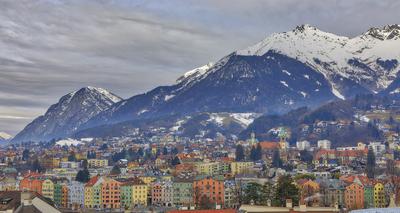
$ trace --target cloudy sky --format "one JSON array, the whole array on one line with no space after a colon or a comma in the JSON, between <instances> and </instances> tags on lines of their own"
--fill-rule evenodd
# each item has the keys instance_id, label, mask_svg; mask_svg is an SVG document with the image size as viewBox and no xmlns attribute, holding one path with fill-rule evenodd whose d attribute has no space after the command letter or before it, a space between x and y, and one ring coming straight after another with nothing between
<instances>
[{"instance_id":1,"label":"cloudy sky","mask_svg":"<svg viewBox=\"0 0 400 213\"><path fill-rule=\"evenodd\" d=\"M50 104L56 103L62 95L88 85L106 88L124 98L146 91L158 85L172 84L182 73L211 61L215 61L233 51L253 44L271 33L291 30L297 25L307 23L323 30L347 36L355 36L365 31L372 26L380 26L399 22L400 1L395 0L391 1L345 0L304 1L274 0L197 0L163 0L153 1L149 0L111 1L102 0L94 1L72 0L1 0L0 5L0 130L14 135L35 117L44 113Z\"/></svg>"}]
</instances>

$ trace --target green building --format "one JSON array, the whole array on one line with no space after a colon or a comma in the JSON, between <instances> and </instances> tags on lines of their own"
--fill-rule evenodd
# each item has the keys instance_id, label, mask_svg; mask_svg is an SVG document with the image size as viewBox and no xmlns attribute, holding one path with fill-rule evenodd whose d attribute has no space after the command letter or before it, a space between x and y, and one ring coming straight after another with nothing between
<instances>
[{"instance_id":1,"label":"green building","mask_svg":"<svg viewBox=\"0 0 400 213\"><path fill-rule=\"evenodd\" d=\"M93 191L93 204L95 208L98 208L102 206L102 181L98 181L93 187L92 189Z\"/></svg>"},{"instance_id":2,"label":"green building","mask_svg":"<svg viewBox=\"0 0 400 213\"><path fill-rule=\"evenodd\" d=\"M54 184L54 201L55 205L59 207L62 206L62 185L58 183Z\"/></svg>"},{"instance_id":3,"label":"green building","mask_svg":"<svg viewBox=\"0 0 400 213\"><path fill-rule=\"evenodd\" d=\"M364 185L364 208L374 208L374 187L375 186L367 184L369 185Z\"/></svg>"},{"instance_id":4,"label":"green building","mask_svg":"<svg viewBox=\"0 0 400 213\"><path fill-rule=\"evenodd\" d=\"M132 204L132 184L134 183L130 182L126 182L128 183L123 183L120 188L121 192L120 194L121 202L121 207L125 208L126 209L130 209Z\"/></svg>"},{"instance_id":5,"label":"green building","mask_svg":"<svg viewBox=\"0 0 400 213\"><path fill-rule=\"evenodd\" d=\"M173 183L173 204L179 207L185 206L186 207L193 205L193 178L191 177L175 177Z\"/></svg>"}]
</instances>

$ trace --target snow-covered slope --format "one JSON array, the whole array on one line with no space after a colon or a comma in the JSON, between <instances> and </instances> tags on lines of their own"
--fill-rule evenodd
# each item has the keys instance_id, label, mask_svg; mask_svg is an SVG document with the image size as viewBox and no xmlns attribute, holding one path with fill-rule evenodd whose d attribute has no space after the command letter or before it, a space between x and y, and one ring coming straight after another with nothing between
<instances>
[{"instance_id":1,"label":"snow-covered slope","mask_svg":"<svg viewBox=\"0 0 400 213\"><path fill-rule=\"evenodd\" d=\"M81 144L83 144L83 142L81 141L69 138L65 139L63 139L56 142L57 145L64 146L77 146Z\"/></svg>"},{"instance_id":2,"label":"snow-covered slope","mask_svg":"<svg viewBox=\"0 0 400 213\"><path fill-rule=\"evenodd\" d=\"M36 141L47 140L66 137L78 129L80 125L88 121L88 120L104 110L108 109L112 105L122 100L121 98L111 93L104 89L92 87L89 86L63 96L58 103L51 106L44 115L37 118L29 124L19 133L15 137L12 141L21 141L34 140Z\"/></svg>"},{"instance_id":3,"label":"snow-covered slope","mask_svg":"<svg viewBox=\"0 0 400 213\"><path fill-rule=\"evenodd\" d=\"M381 28L372 28L363 34L354 38L350 38L324 32L314 27L307 25L303 25L295 28L294 30L282 33L275 33L257 44L236 52L239 55L253 56L254 55L261 56L272 50L298 60L308 65L323 74L332 84L332 92L341 99L346 97L345 91L341 91L340 78L347 78L372 91L377 92L387 87L396 77L398 71L397 66L400 59L400 25L391 25Z\"/></svg>"}]
</instances>

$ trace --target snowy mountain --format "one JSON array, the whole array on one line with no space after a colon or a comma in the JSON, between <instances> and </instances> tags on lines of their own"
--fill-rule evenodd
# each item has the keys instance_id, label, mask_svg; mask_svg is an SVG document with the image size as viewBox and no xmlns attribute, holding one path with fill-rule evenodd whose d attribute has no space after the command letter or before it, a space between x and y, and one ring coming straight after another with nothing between
<instances>
[{"instance_id":1,"label":"snowy mountain","mask_svg":"<svg viewBox=\"0 0 400 213\"><path fill-rule=\"evenodd\" d=\"M12 139L12 136L4 132L0 132L0 142L4 142L9 140Z\"/></svg>"},{"instance_id":2,"label":"snowy mountain","mask_svg":"<svg viewBox=\"0 0 400 213\"><path fill-rule=\"evenodd\" d=\"M102 111L107 109L114 104L122 100L121 98L101 88L90 87L86 87L77 91L69 93L61 98L58 103L51 106L44 115L37 118L29 124L11 140L16 142L33 140L38 141L47 140L66 137L78 129L80 125L84 123Z\"/></svg>"},{"instance_id":3,"label":"snowy mountain","mask_svg":"<svg viewBox=\"0 0 400 213\"><path fill-rule=\"evenodd\" d=\"M64 135L74 133L88 137L101 125L106 125L108 129L129 131L125 124L129 122L130 128L135 128L135 122L145 121L169 117L180 118L201 113L264 113L268 114L283 113L302 106L317 107L326 102L338 99L346 99L362 93L376 93L387 94L400 93L400 81L398 77L400 56L400 25L390 25L380 28L372 28L358 36L351 38L328 33L308 25L301 25L287 32L273 34L252 46L234 52L224 57L215 63L211 63L189 71L180 77L174 85L158 87L146 93L136 95L128 99L121 101L99 110L70 126ZM53 127L47 131L53 132ZM65 119L61 115L60 120Z\"/></svg>"}]
</instances>

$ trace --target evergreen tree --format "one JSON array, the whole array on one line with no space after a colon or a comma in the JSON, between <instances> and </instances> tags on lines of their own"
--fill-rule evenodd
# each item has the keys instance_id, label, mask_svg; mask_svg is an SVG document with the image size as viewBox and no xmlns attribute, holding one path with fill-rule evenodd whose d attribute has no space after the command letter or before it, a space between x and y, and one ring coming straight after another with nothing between
<instances>
[{"instance_id":1,"label":"evergreen tree","mask_svg":"<svg viewBox=\"0 0 400 213\"><path fill-rule=\"evenodd\" d=\"M85 169L89 168L88 167L88 162L85 158L83 161L82 159L82 167Z\"/></svg>"},{"instance_id":2,"label":"evergreen tree","mask_svg":"<svg viewBox=\"0 0 400 213\"><path fill-rule=\"evenodd\" d=\"M69 156L68 157L68 161L73 162L75 162L77 160L74 152L71 152Z\"/></svg>"},{"instance_id":3,"label":"evergreen tree","mask_svg":"<svg viewBox=\"0 0 400 213\"><path fill-rule=\"evenodd\" d=\"M118 165L115 165L112 169L110 173L110 175L117 175L121 174L121 171Z\"/></svg>"},{"instance_id":4,"label":"evergreen tree","mask_svg":"<svg viewBox=\"0 0 400 213\"><path fill-rule=\"evenodd\" d=\"M28 149L24 149L23 153L22 154L22 160L25 161L29 160L30 151Z\"/></svg>"},{"instance_id":5,"label":"evergreen tree","mask_svg":"<svg viewBox=\"0 0 400 213\"><path fill-rule=\"evenodd\" d=\"M273 153L272 163L272 167L277 168L281 168L283 165L283 163L280 157L280 154L279 149L275 149Z\"/></svg>"},{"instance_id":6,"label":"evergreen tree","mask_svg":"<svg viewBox=\"0 0 400 213\"><path fill-rule=\"evenodd\" d=\"M261 200L261 205L268 205L268 203L272 203L273 200L275 195L275 189L272 183L268 182L266 182L262 187L261 195L262 193Z\"/></svg>"},{"instance_id":7,"label":"evergreen tree","mask_svg":"<svg viewBox=\"0 0 400 213\"><path fill-rule=\"evenodd\" d=\"M172 150L172 154L175 155L179 153L179 151L175 146Z\"/></svg>"},{"instance_id":8,"label":"evergreen tree","mask_svg":"<svg viewBox=\"0 0 400 213\"><path fill-rule=\"evenodd\" d=\"M41 165L38 159L37 159L32 163L31 168L31 170L36 172L40 172L39 173L46 171L45 170Z\"/></svg>"},{"instance_id":9,"label":"evergreen tree","mask_svg":"<svg viewBox=\"0 0 400 213\"><path fill-rule=\"evenodd\" d=\"M260 144L258 143L257 147L256 148L253 146L250 153L250 159L253 161L257 161L262 159L262 149Z\"/></svg>"},{"instance_id":10,"label":"evergreen tree","mask_svg":"<svg viewBox=\"0 0 400 213\"><path fill-rule=\"evenodd\" d=\"M242 145L238 144L236 147L236 161L243 161L245 158L244 149Z\"/></svg>"},{"instance_id":11,"label":"evergreen tree","mask_svg":"<svg viewBox=\"0 0 400 213\"><path fill-rule=\"evenodd\" d=\"M311 164L313 159L313 155L308 151L307 150L303 150L301 151L300 152L300 159L303 163L304 162L308 164Z\"/></svg>"},{"instance_id":12,"label":"evergreen tree","mask_svg":"<svg viewBox=\"0 0 400 213\"><path fill-rule=\"evenodd\" d=\"M75 180L82 183L87 183L90 179L90 174L87 168L83 168L85 169L78 171L78 172L76 176Z\"/></svg>"},{"instance_id":13,"label":"evergreen tree","mask_svg":"<svg viewBox=\"0 0 400 213\"><path fill-rule=\"evenodd\" d=\"M299 199L299 191L297 187L293 182L293 180L290 175L282 175L278 180L276 188L275 197L273 204L276 206L284 206L286 203L286 199L291 199L293 204L294 203L298 203Z\"/></svg>"},{"instance_id":14,"label":"evergreen tree","mask_svg":"<svg viewBox=\"0 0 400 213\"><path fill-rule=\"evenodd\" d=\"M144 153L143 148L139 148L137 152L137 154L139 157L143 157Z\"/></svg>"},{"instance_id":15,"label":"evergreen tree","mask_svg":"<svg viewBox=\"0 0 400 213\"><path fill-rule=\"evenodd\" d=\"M247 184L247 185L244 189L244 194L242 202L245 204L249 204L253 203L256 205L261 205L261 202L263 198L262 193L263 188L261 184L253 182L251 182Z\"/></svg>"},{"instance_id":16,"label":"evergreen tree","mask_svg":"<svg viewBox=\"0 0 400 213\"><path fill-rule=\"evenodd\" d=\"M168 155L168 151L167 147L163 147L163 155Z\"/></svg>"},{"instance_id":17,"label":"evergreen tree","mask_svg":"<svg viewBox=\"0 0 400 213\"><path fill-rule=\"evenodd\" d=\"M253 145L250 151L250 158L252 161L256 161L256 150L254 146Z\"/></svg>"},{"instance_id":18,"label":"evergreen tree","mask_svg":"<svg viewBox=\"0 0 400 213\"><path fill-rule=\"evenodd\" d=\"M180 160L178 156L175 156L171 163L172 166L175 166L181 164Z\"/></svg>"},{"instance_id":19,"label":"evergreen tree","mask_svg":"<svg viewBox=\"0 0 400 213\"><path fill-rule=\"evenodd\" d=\"M369 179L370 178L374 178L375 174L375 170L376 162L375 155L372 149L369 149L367 154L367 158L366 173Z\"/></svg>"},{"instance_id":20,"label":"evergreen tree","mask_svg":"<svg viewBox=\"0 0 400 213\"><path fill-rule=\"evenodd\" d=\"M256 152L256 156L257 160L261 160L262 158L262 148L259 142L257 145Z\"/></svg>"}]
</instances>

